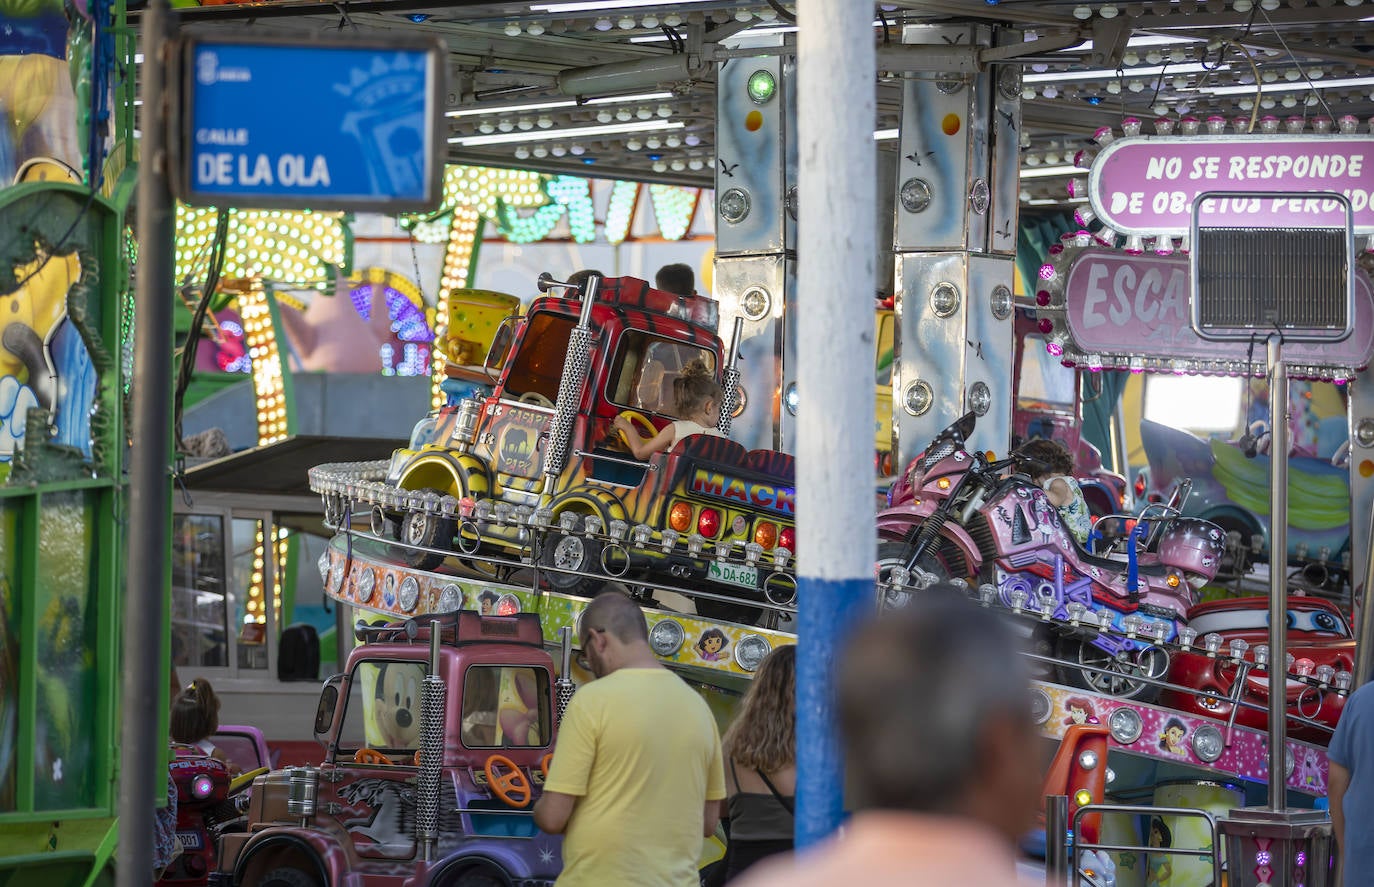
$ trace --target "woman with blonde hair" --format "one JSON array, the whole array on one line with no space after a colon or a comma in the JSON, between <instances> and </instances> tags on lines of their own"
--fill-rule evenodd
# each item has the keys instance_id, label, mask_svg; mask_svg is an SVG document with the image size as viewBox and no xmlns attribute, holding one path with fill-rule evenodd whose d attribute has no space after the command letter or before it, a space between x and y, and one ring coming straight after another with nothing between
<instances>
[{"instance_id":1,"label":"woman with blonde hair","mask_svg":"<svg viewBox=\"0 0 1374 887\"><path fill-rule=\"evenodd\" d=\"M726 779L729 840L724 868L727 882L763 858L793 849L795 776L795 645L786 645L773 650L760 665L733 721L721 741L726 762Z\"/></svg>"}]
</instances>

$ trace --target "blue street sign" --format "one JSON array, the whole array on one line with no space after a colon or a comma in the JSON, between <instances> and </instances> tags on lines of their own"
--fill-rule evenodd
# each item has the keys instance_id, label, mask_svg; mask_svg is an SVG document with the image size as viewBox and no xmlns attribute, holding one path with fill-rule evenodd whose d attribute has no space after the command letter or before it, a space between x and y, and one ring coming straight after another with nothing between
<instances>
[{"instance_id":1,"label":"blue street sign","mask_svg":"<svg viewBox=\"0 0 1374 887\"><path fill-rule=\"evenodd\" d=\"M444 155L440 129L445 91L446 54L440 41L395 43L242 41L193 37L188 40L183 61L178 184L181 198L189 203L229 206L398 211L436 208L439 203Z\"/></svg>"}]
</instances>

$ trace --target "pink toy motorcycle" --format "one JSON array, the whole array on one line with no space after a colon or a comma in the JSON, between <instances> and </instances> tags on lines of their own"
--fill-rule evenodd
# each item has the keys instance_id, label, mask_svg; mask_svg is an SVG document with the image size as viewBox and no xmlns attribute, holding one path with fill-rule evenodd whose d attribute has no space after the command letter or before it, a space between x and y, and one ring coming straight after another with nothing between
<instances>
[{"instance_id":1,"label":"pink toy motorcycle","mask_svg":"<svg viewBox=\"0 0 1374 887\"><path fill-rule=\"evenodd\" d=\"M970 412L941 433L892 488L889 507L877 517L880 538L877 576L883 605L900 606L911 592L944 578L976 582L980 600L1034 617L1034 652L1061 660L1057 676L1062 682L1125 698L1152 700L1169 666L1165 643L1174 640L1198 589L1214 576L1224 548L1224 533L1212 523L1180 516L1169 508L1153 521L1139 521L1124 555L1095 556L1078 545L1043 490L1016 469L1023 461L1017 456L995 462L964 447L977 419ZM1146 537L1154 538L1153 550L1141 551Z\"/></svg>"}]
</instances>

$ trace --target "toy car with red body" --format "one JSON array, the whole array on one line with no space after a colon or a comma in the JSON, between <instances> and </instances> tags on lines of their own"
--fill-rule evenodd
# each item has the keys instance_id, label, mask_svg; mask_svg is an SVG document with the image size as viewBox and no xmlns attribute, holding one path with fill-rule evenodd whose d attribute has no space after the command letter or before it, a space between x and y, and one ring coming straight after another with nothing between
<instances>
[{"instance_id":1,"label":"toy car with red body","mask_svg":"<svg viewBox=\"0 0 1374 887\"><path fill-rule=\"evenodd\" d=\"M1217 694L1209 697L1167 689L1160 703L1201 716L1229 720L1235 707L1235 724L1262 730L1267 729L1269 689L1267 654L1269 603L1266 597L1244 597L1202 603L1188 610L1188 627L1197 633L1192 650L1174 652L1169 673L1169 684ZM1336 606L1322 598L1289 596L1287 650L1292 658L1287 683L1288 732L1291 737L1326 744L1331 734L1308 721L1334 728L1344 706L1354 662L1355 644L1347 619ZM1207 635L1218 635L1215 655L1208 655ZM1235 706L1236 699L1256 706ZM1236 641L1245 641L1245 647L1231 646ZM1243 682L1238 689L1236 683L1243 671Z\"/></svg>"},{"instance_id":2,"label":"toy car with red body","mask_svg":"<svg viewBox=\"0 0 1374 887\"><path fill-rule=\"evenodd\" d=\"M741 622L758 620L763 611L737 602L769 602L768 610L791 606L796 591L790 558L795 553L793 456L772 450L748 450L724 437L691 433L645 461L636 460L612 431L613 419L624 414L650 437L678 418L673 385L691 362L700 361L721 379L727 405L740 396L734 357L727 363L717 330L717 304L707 297L669 295L636 278L591 278L583 290L544 280L540 288L565 290L537 298L497 336L487 368L495 381L492 392L444 408L417 423L408 447L397 450L380 477L358 478L348 465L312 468L311 487L324 496L327 516L371 513L374 533L400 541L409 565L431 570L451 555L493 553L529 557L543 568L545 581L557 590L577 592L608 578L676 582L710 593L696 601L698 614Z\"/></svg>"}]
</instances>

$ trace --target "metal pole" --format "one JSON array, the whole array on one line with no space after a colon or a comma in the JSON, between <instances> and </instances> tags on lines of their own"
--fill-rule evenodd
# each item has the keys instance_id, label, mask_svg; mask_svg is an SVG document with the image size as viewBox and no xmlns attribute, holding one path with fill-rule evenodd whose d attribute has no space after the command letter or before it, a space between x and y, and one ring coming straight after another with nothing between
<instances>
[{"instance_id":1,"label":"metal pole","mask_svg":"<svg viewBox=\"0 0 1374 887\"><path fill-rule=\"evenodd\" d=\"M1060 887L1070 883L1071 862L1068 856L1068 846L1066 838L1068 831L1068 795L1050 795L1046 797L1045 818L1046 860L1046 884Z\"/></svg>"},{"instance_id":2,"label":"metal pole","mask_svg":"<svg viewBox=\"0 0 1374 887\"><path fill-rule=\"evenodd\" d=\"M140 250L136 281L134 383L129 481L130 485L127 583L123 600L123 662L119 816L120 844L116 878L117 887L146 887L152 875L154 806L167 778L158 772L168 737L159 734L159 700L168 678L161 673L168 585L172 360L172 306L174 207L170 190L167 148L168 128L165 75L172 58L168 35L173 24L165 0L150 0L143 27L143 48L147 61L142 72L141 160L138 181L137 232Z\"/></svg>"},{"instance_id":3,"label":"metal pole","mask_svg":"<svg viewBox=\"0 0 1374 887\"><path fill-rule=\"evenodd\" d=\"M797 803L796 846L812 845L835 829L843 816L843 766L836 733L831 669L839 643L855 617L873 606L876 527L871 490L856 480L872 474L872 436L858 432L872 427L875 406L873 386L859 373L835 371L872 357L876 191L876 165L871 138L875 121L875 57L871 7L846 0L798 0L798 70L799 198L798 241L798 389L800 396L797 431L798 529Z\"/></svg>"},{"instance_id":4,"label":"metal pole","mask_svg":"<svg viewBox=\"0 0 1374 887\"><path fill-rule=\"evenodd\" d=\"M1357 643L1352 686L1352 692L1371 679L1371 670L1374 666L1374 608L1371 604L1369 590L1371 579L1374 575L1374 515L1364 516L1369 522L1369 535L1366 550L1367 559L1363 579L1357 588L1352 580L1352 605L1358 604L1360 616L1357 632ZM1353 466L1358 457L1352 453L1351 460ZM1356 525L1352 518L1352 538Z\"/></svg>"},{"instance_id":5,"label":"metal pole","mask_svg":"<svg viewBox=\"0 0 1374 887\"><path fill-rule=\"evenodd\" d=\"M1286 807L1286 758L1285 751L1286 729L1286 597L1288 473L1289 428L1288 423L1288 384L1286 368L1282 361L1282 339L1277 333L1267 339L1267 358L1269 373L1269 405L1271 432L1270 549L1269 557L1270 587L1269 643L1270 647L1269 682L1268 776L1269 808L1281 812Z\"/></svg>"}]
</instances>

